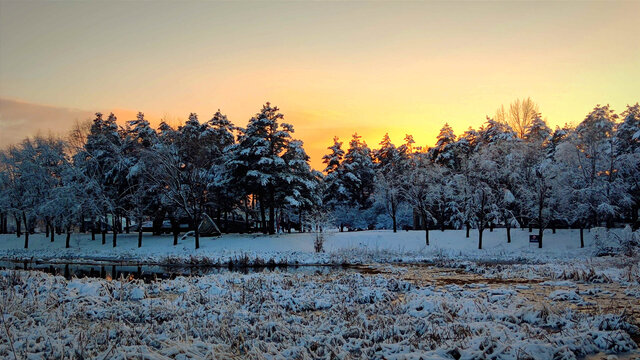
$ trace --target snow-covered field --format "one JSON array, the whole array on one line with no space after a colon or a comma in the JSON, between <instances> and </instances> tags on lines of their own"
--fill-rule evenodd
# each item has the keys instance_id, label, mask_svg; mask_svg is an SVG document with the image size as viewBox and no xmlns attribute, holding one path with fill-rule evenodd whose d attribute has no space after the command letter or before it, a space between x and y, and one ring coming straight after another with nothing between
<instances>
[{"instance_id":1,"label":"snow-covered field","mask_svg":"<svg viewBox=\"0 0 640 360\"><path fill-rule=\"evenodd\" d=\"M120 235L117 249L91 240L89 235L74 235L71 249L64 249L64 241L49 242L41 235L31 236L31 249L23 250L22 240L10 235L0 236L0 257L7 259L29 259L89 261L111 259L147 262L178 261L191 262L195 258L222 262L242 256L255 259L311 264L351 263L366 264L361 272L337 267L329 271L296 273L276 270L250 274L231 272L147 282L130 278L111 279L89 278L71 280L35 271L0 270L0 358L33 359L70 358L123 359L224 359L228 358L277 359L572 359L599 354L613 354L634 359L640 356L636 341L640 341L640 273L637 256L594 257L596 235L603 231L585 232L585 249L579 249L579 231L560 230L546 235L543 249L528 245L528 230L513 230L513 243L507 244L503 229L485 233L484 250L478 250L474 232L468 240L462 231L431 231L431 246L425 247L423 231L398 232L378 231L327 234L324 254L313 253L313 234L284 234L276 236L226 235L220 238L203 238L201 250L194 250L192 238L172 247L172 237L145 237L141 250L136 247L136 234Z\"/></svg>"},{"instance_id":2,"label":"snow-covered field","mask_svg":"<svg viewBox=\"0 0 640 360\"><path fill-rule=\"evenodd\" d=\"M157 236L145 235L142 248L137 248L137 234L122 234L118 236L118 247L112 248L110 233L107 237L107 244L102 245L99 234L94 242L88 234L72 234L71 249L64 249L64 238L60 235L53 244L41 234L31 235L29 249L23 249L24 239L11 235L0 235L0 259L64 259L79 260L84 259L127 260L143 262L161 262L170 256L175 261L196 261L200 258L206 258L214 262L226 263L230 259L247 256L251 259L259 258L265 261L272 259L277 262L302 264L390 262L401 261L419 261L442 258L507 261L511 260L546 261L554 259L569 259L589 257L593 252L593 232L585 231L585 249L580 249L579 230L558 230L555 235L549 230L545 233L543 249L538 249L536 244L528 244L529 231L520 229L512 230L512 243L507 243L504 229L496 229L492 232L485 230L482 250L477 250L477 232L471 231L470 238L466 238L464 230L430 231L430 246L425 246L424 231L401 231L394 233L390 231L332 232L325 235L325 253L315 255L313 244L315 233L297 233L268 236L264 235L230 234L215 238L201 238L201 249L195 250L193 237L182 240L174 247L172 236Z\"/></svg>"}]
</instances>

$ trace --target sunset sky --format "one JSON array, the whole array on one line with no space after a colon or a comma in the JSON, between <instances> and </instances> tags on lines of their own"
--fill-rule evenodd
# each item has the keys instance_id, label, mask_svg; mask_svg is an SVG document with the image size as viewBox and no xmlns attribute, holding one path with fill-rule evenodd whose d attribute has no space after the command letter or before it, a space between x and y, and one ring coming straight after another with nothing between
<instances>
[{"instance_id":1,"label":"sunset sky","mask_svg":"<svg viewBox=\"0 0 640 360\"><path fill-rule=\"evenodd\" d=\"M640 99L640 2L629 2L199 2L0 2L0 7L0 145L4 146L38 132L65 133L76 119L89 119L94 111L114 111L120 120L132 119L136 111L144 111L155 125L162 116L177 124L194 111L207 121L218 108L240 127L268 100L281 108L287 122L292 123L317 169L322 169L321 157L336 134L346 143L356 130L374 147L387 131L398 145L406 133L413 134L419 146L432 145L439 130L446 121L460 134L470 126L477 127L500 105L530 95L552 126L579 122L597 104L609 103L618 112Z\"/></svg>"}]
</instances>

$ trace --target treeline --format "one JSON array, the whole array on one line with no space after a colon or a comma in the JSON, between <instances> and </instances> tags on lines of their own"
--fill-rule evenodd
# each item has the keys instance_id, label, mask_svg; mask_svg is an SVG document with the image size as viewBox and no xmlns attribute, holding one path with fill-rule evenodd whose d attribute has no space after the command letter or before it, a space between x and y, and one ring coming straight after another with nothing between
<instances>
[{"instance_id":1,"label":"treeline","mask_svg":"<svg viewBox=\"0 0 640 360\"><path fill-rule=\"evenodd\" d=\"M219 220L231 216L236 220L240 211L248 230L255 221L264 233L276 233L276 218L278 227L291 229L293 221L320 204L322 175L309 167L309 158L300 141L293 138L294 128L282 122L283 116L277 108L267 103L249 122L245 128L236 127L218 110L209 121L201 122L193 112L185 124L175 129L164 121L154 130L142 113L123 127L119 127L113 114L104 119L99 112L88 128L76 127L68 140L38 137L25 140L0 154L0 207L5 231L8 216L15 218L17 236L25 235L24 247L28 247L29 236L37 224L44 225L53 242L55 232L67 232L66 247L74 227L83 232L90 228L93 238L101 232L103 245L110 227L114 248L123 223L135 222L138 233L138 246L142 246L142 224L147 219L154 219L161 224L165 218L170 219L176 245L178 240L180 218L188 218L195 235L195 247L199 248L199 225L206 215Z\"/></svg>"},{"instance_id":2,"label":"treeline","mask_svg":"<svg viewBox=\"0 0 640 360\"><path fill-rule=\"evenodd\" d=\"M511 227L537 227L541 248L544 229L560 227L580 228L580 246L584 246L583 229L603 225L611 227L617 222L632 223L637 229L640 200L640 106L636 103L617 116L608 106L596 106L578 126L550 129L539 113L537 105L529 99L515 101L507 110L503 107L478 130L470 128L458 137L447 123L441 130L435 146L427 149L415 148L413 138L408 134L402 146L395 146L386 135L377 149L370 149L356 133L345 151L337 137L323 160L326 165L323 202L333 211L338 227L373 227L382 212L390 218L395 232L399 216L407 223L407 209L412 212L415 224L426 231L426 243L429 244L429 229L466 228L468 238L471 227L479 230L478 247L482 248L483 230L497 226L506 226L506 241L511 242Z\"/></svg>"},{"instance_id":3,"label":"treeline","mask_svg":"<svg viewBox=\"0 0 640 360\"><path fill-rule=\"evenodd\" d=\"M324 174L311 169L302 142L293 137L294 131L277 108L268 103L242 128L234 126L220 110L203 123L192 113L184 125L174 128L164 121L154 130L142 114L121 128L112 114L105 119L98 113L90 125L77 127L68 139L36 137L15 145L0 154L0 231L7 232L7 218L15 219L17 236L25 235L25 248L36 226L45 227L53 242L55 233L66 232L67 247L72 230L91 231L93 239L100 233L104 245L109 231L115 247L118 235L131 221L138 232L138 246L142 246L142 224L146 219L160 225L168 218L177 245L181 219L187 218L195 232L195 247L199 248L198 226L206 215L222 223L243 222L243 231L303 231L305 223L319 227L333 225L343 229L404 228L424 228L428 246L430 229L467 229L479 229L478 248L482 247L483 230L506 226L506 241L510 243L512 227L538 228L541 248L544 229L562 227L584 228L628 222L637 227L640 202L640 105L629 106L618 116L607 106L597 106L578 126L550 129L533 101L526 99L501 108L478 130L470 128L459 136L445 123L433 148L416 147L411 135L407 135L403 145L395 146L386 134L377 149L372 149L355 133L346 150L337 137L324 158Z\"/></svg>"}]
</instances>

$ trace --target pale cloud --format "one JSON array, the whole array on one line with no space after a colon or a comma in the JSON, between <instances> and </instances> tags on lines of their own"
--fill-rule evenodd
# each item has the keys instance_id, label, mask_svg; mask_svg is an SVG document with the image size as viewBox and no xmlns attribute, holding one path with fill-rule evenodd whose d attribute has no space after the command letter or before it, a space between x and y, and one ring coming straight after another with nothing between
<instances>
[{"instance_id":1,"label":"pale cloud","mask_svg":"<svg viewBox=\"0 0 640 360\"><path fill-rule=\"evenodd\" d=\"M17 143L26 137L41 134L46 134L63 135L67 133L75 122L89 119L94 115L89 111L45 105L10 99L0 98L0 147L4 148L9 145Z\"/></svg>"}]
</instances>

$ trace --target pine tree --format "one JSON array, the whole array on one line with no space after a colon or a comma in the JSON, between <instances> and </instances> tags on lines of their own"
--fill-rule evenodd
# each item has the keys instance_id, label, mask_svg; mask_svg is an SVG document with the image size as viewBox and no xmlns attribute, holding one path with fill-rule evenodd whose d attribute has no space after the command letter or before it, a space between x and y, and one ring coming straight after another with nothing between
<instances>
[{"instance_id":1,"label":"pine tree","mask_svg":"<svg viewBox=\"0 0 640 360\"><path fill-rule=\"evenodd\" d=\"M281 156L287 165L287 169L283 177L285 181L282 184L279 197L277 201L289 207L290 212L312 211L323 207L320 185L322 174L312 170L309 164L309 157L303 147L303 142L299 140L292 140L288 143L285 153Z\"/></svg>"},{"instance_id":2,"label":"pine tree","mask_svg":"<svg viewBox=\"0 0 640 360\"><path fill-rule=\"evenodd\" d=\"M400 195L404 173L404 169L403 158L400 152L391 141L388 134L385 135L380 143L380 148L374 151L374 157L376 161L375 189L376 197L383 204L386 211L392 221L393 232L397 232L397 214L400 201Z\"/></svg>"},{"instance_id":3,"label":"pine tree","mask_svg":"<svg viewBox=\"0 0 640 360\"><path fill-rule=\"evenodd\" d=\"M583 190L584 199L590 203L593 225L598 225L602 218L606 218L609 225L618 210L612 198L615 194L610 186L615 178L615 169L613 141L613 135L617 115L610 109L608 105L604 106L597 105L576 128L576 146L579 153L578 160L583 171L585 186Z\"/></svg>"},{"instance_id":4,"label":"pine tree","mask_svg":"<svg viewBox=\"0 0 640 360\"><path fill-rule=\"evenodd\" d=\"M440 131L435 147L431 148L430 151L431 158L434 162L454 170L459 171L461 164L461 156L464 156L461 152L460 143L456 138L452 128L447 123Z\"/></svg>"},{"instance_id":5,"label":"pine tree","mask_svg":"<svg viewBox=\"0 0 640 360\"><path fill-rule=\"evenodd\" d=\"M373 193L375 172L371 151L367 144L361 140L361 137L357 133L352 136L352 139L349 144L349 148L344 158L343 165L345 169L344 172L345 185L347 190L349 202L352 206L356 206L362 209L368 208L371 204L370 197Z\"/></svg>"},{"instance_id":6,"label":"pine tree","mask_svg":"<svg viewBox=\"0 0 640 360\"><path fill-rule=\"evenodd\" d=\"M324 170L326 174L324 181L323 202L329 209L335 213L341 208L347 205L349 197L344 176L345 170L343 161L345 153L342 147L343 142L340 142L338 137L334 137L332 146L328 147L330 153L323 156L323 163L327 165ZM345 222L343 217L336 216L340 230L343 231Z\"/></svg>"},{"instance_id":7,"label":"pine tree","mask_svg":"<svg viewBox=\"0 0 640 360\"><path fill-rule=\"evenodd\" d=\"M551 137L552 131L547 125L545 121L538 115L533 120L529 126L525 129L524 139L529 142L535 142L539 146L543 144Z\"/></svg>"},{"instance_id":8,"label":"pine tree","mask_svg":"<svg viewBox=\"0 0 640 360\"><path fill-rule=\"evenodd\" d=\"M255 195L259 201L263 232L275 233L275 210L277 206L276 198L279 197L283 180L282 175L286 174L287 164L281 157L290 142L294 131L291 125L279 122L284 118L277 107L272 107L270 103L266 103L258 114L249 121L246 129L239 129L238 143L233 148L234 158L230 163L232 172L237 182L244 190L246 195ZM267 225L266 212L267 208L270 212Z\"/></svg>"},{"instance_id":9,"label":"pine tree","mask_svg":"<svg viewBox=\"0 0 640 360\"><path fill-rule=\"evenodd\" d=\"M108 214L112 214L113 218L112 229L114 233L114 247L117 235L116 218L118 190L116 184L118 180L122 179L117 172L122 143L114 115L110 114L107 120L102 119L102 113L96 113L96 117L93 122L84 149L74 156L74 164L82 169L82 173L89 181L94 208L100 209L100 215L96 216L102 235L102 243L105 244L106 238ZM94 223L94 228L98 227Z\"/></svg>"},{"instance_id":10,"label":"pine tree","mask_svg":"<svg viewBox=\"0 0 640 360\"><path fill-rule=\"evenodd\" d=\"M142 223L146 217L156 212L161 205L159 199L158 193L159 189L153 186L153 182L149 178L150 169L153 165L148 154L152 147L158 143L158 137L156 132L144 117L144 113L138 112L136 120L127 121L127 129L125 135L123 148L124 152L123 156L127 158L126 162L129 166L126 177L126 181L127 185L124 191L125 209L127 215L132 217L136 220L138 235L138 247L142 247Z\"/></svg>"}]
</instances>

